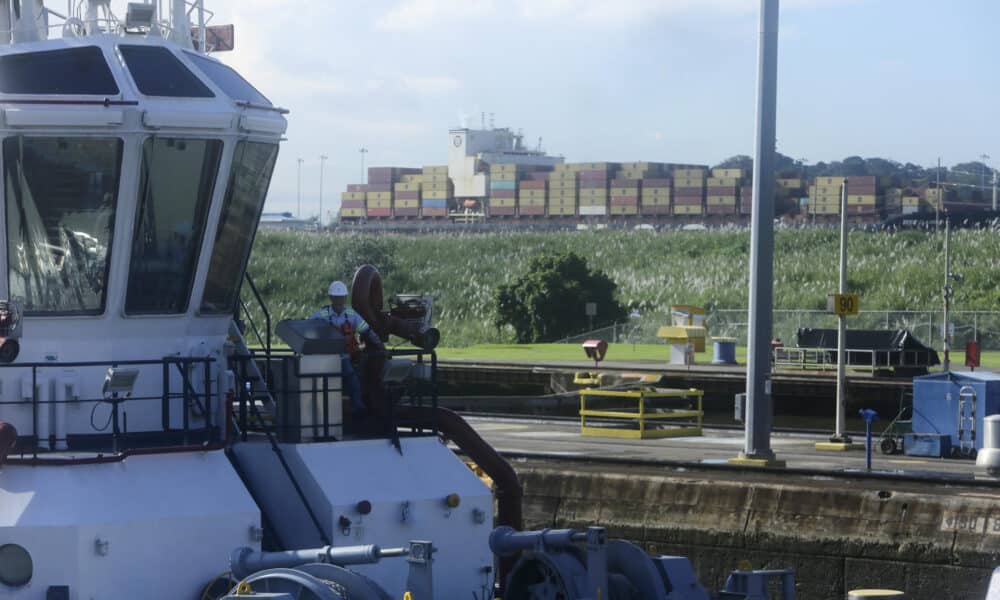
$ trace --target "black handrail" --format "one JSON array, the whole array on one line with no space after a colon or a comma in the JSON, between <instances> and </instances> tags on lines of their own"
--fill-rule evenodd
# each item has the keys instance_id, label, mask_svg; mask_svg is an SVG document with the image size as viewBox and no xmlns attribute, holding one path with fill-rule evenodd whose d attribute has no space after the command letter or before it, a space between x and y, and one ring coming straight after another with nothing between
<instances>
[{"instance_id":1,"label":"black handrail","mask_svg":"<svg viewBox=\"0 0 1000 600\"><path fill-rule=\"evenodd\" d=\"M245 272L244 277L258 305L264 316L265 322L265 338L264 342L265 362L265 369L263 375L265 385L269 383L270 379L272 344L271 338L272 324L271 315L266 305L249 272ZM253 323L246 306L244 302L244 309L247 315L251 320L251 325ZM258 332L258 340L261 341L260 337ZM255 330L258 328L254 325Z\"/></svg>"}]
</instances>

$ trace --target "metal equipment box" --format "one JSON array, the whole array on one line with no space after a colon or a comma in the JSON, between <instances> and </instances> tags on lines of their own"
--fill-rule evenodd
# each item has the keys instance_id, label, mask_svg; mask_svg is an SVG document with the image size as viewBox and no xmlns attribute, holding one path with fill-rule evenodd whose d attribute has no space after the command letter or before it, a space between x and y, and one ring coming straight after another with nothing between
<instances>
[{"instance_id":1,"label":"metal equipment box","mask_svg":"<svg viewBox=\"0 0 1000 600\"><path fill-rule=\"evenodd\" d=\"M913 413L912 428L915 433L942 434L949 436L951 447L957 449L980 449L982 445L982 433L985 416L1000 413L1000 375L990 372L947 372L913 378Z\"/></svg>"},{"instance_id":2,"label":"metal equipment box","mask_svg":"<svg viewBox=\"0 0 1000 600\"><path fill-rule=\"evenodd\" d=\"M940 458L949 456L951 451L951 437L946 434L931 434L909 433L904 435L904 453L909 456L914 456Z\"/></svg>"}]
</instances>

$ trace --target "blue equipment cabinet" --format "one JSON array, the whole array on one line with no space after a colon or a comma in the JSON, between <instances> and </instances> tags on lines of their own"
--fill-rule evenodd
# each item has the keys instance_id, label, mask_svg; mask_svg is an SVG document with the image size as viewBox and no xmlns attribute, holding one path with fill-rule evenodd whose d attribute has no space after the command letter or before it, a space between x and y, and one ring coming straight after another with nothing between
<instances>
[{"instance_id":1,"label":"blue equipment cabinet","mask_svg":"<svg viewBox=\"0 0 1000 600\"><path fill-rule=\"evenodd\" d=\"M981 450L984 417L1000 413L1000 375L989 372L948 372L917 377L913 381L913 412L912 429L914 433L941 434L950 436L952 448L958 451Z\"/></svg>"}]
</instances>

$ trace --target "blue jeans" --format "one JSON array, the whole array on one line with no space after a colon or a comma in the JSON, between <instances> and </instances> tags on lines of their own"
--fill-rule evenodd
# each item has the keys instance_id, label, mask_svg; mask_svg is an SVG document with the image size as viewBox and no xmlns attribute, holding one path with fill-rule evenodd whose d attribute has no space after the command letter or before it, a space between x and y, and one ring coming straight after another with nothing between
<instances>
[{"instance_id":1,"label":"blue jeans","mask_svg":"<svg viewBox=\"0 0 1000 600\"><path fill-rule=\"evenodd\" d=\"M354 369L349 355L345 354L342 357L342 370L341 374L343 391L350 397L352 416L358 416L363 415L366 411L362 398L360 380L358 374Z\"/></svg>"}]
</instances>

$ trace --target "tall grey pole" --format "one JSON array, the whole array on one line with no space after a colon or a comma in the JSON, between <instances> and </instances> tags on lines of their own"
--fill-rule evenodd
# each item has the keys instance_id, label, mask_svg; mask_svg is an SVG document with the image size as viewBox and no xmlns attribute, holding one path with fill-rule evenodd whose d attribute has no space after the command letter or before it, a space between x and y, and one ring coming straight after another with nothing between
<instances>
[{"instance_id":1,"label":"tall grey pole","mask_svg":"<svg viewBox=\"0 0 1000 600\"><path fill-rule=\"evenodd\" d=\"M838 320L837 374L835 432L830 441L836 443L850 443L850 438L845 435L846 397L846 315L840 313ZM842 185L841 194L841 220L840 243L839 279L838 294L847 294L847 235L848 181L845 177Z\"/></svg>"},{"instance_id":2,"label":"tall grey pole","mask_svg":"<svg viewBox=\"0 0 1000 600\"><path fill-rule=\"evenodd\" d=\"M761 0L760 7L755 155L753 174L747 378L747 403L745 445L740 458L770 461L775 457L770 445L770 434L772 423L771 376L771 344L773 321L773 287L774 205L776 126L777 60L779 0Z\"/></svg>"},{"instance_id":3,"label":"tall grey pole","mask_svg":"<svg viewBox=\"0 0 1000 600\"><path fill-rule=\"evenodd\" d=\"M935 202L935 233L938 233L940 218L939 213L940 207L943 201L943 195L941 189L940 179L941 163L940 157L938 157L936 176L936 190L937 198Z\"/></svg>"},{"instance_id":4,"label":"tall grey pole","mask_svg":"<svg viewBox=\"0 0 1000 600\"><path fill-rule=\"evenodd\" d=\"M303 160L300 156L297 160L298 169L297 170L297 211L296 216L300 219L302 218L301 205L301 172Z\"/></svg>"},{"instance_id":5,"label":"tall grey pole","mask_svg":"<svg viewBox=\"0 0 1000 600\"><path fill-rule=\"evenodd\" d=\"M321 155L320 160L321 168L320 168L319 191L319 225L322 230L324 221L323 216L323 178L325 161L329 158L325 155Z\"/></svg>"},{"instance_id":6,"label":"tall grey pole","mask_svg":"<svg viewBox=\"0 0 1000 600\"><path fill-rule=\"evenodd\" d=\"M365 162L365 156L368 152L368 149L363 146L358 150L361 155L361 162L362 178L361 180L362 184L367 183L366 179Z\"/></svg>"},{"instance_id":7,"label":"tall grey pole","mask_svg":"<svg viewBox=\"0 0 1000 600\"><path fill-rule=\"evenodd\" d=\"M945 275L943 291L944 301L944 320L942 332L943 336L943 349L944 357L942 367L945 372L950 371L950 358L949 354L950 348L949 332L950 334L949 320L951 289L950 256L950 225L946 212L945 219Z\"/></svg>"},{"instance_id":8,"label":"tall grey pole","mask_svg":"<svg viewBox=\"0 0 1000 600\"><path fill-rule=\"evenodd\" d=\"M994 169L993 172L992 200L992 209L994 212L998 210L998 174L996 169Z\"/></svg>"}]
</instances>

